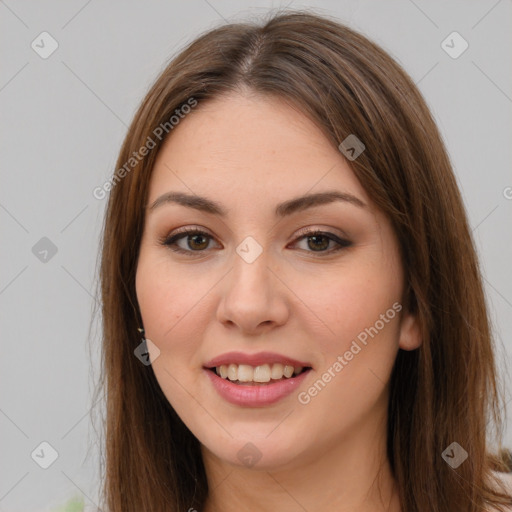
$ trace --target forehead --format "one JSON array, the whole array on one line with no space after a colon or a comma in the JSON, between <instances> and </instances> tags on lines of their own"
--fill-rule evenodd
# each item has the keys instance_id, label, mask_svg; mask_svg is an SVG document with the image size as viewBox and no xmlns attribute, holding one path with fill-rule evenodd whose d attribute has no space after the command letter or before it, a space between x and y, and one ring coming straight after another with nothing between
<instances>
[{"instance_id":1,"label":"forehead","mask_svg":"<svg viewBox=\"0 0 512 512\"><path fill-rule=\"evenodd\" d=\"M290 197L332 188L356 195L369 205L369 199L346 160L318 126L302 113L279 98L254 95L231 94L202 103L175 127L159 151L151 177L149 202L168 190L179 190L203 195L207 192L230 201L243 200L266 202L272 198Z\"/></svg>"}]
</instances>

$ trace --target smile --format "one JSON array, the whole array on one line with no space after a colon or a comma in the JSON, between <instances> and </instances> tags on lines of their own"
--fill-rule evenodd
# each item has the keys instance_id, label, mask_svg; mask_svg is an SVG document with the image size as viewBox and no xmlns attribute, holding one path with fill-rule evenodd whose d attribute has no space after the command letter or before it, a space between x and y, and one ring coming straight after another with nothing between
<instances>
[{"instance_id":1,"label":"smile","mask_svg":"<svg viewBox=\"0 0 512 512\"><path fill-rule=\"evenodd\" d=\"M269 364L265 364L253 367L247 364L242 364L238 365L233 363L228 365L224 364L211 369L213 371L222 378L238 384L244 384L248 385L257 383L262 384L280 380L284 378L288 379L295 375L296 376L308 369L301 366L296 366L284 365L280 363Z\"/></svg>"},{"instance_id":2,"label":"smile","mask_svg":"<svg viewBox=\"0 0 512 512\"><path fill-rule=\"evenodd\" d=\"M297 375L294 374L290 377L283 377L277 380L272 379L268 382L261 383L252 381L242 382L238 380L232 381L227 378L223 378L217 374L215 368L205 368L204 371L213 387L219 396L224 400L232 404L242 407L258 408L269 406L278 402L288 396L297 391L312 370L311 368L303 368L301 372Z\"/></svg>"}]
</instances>

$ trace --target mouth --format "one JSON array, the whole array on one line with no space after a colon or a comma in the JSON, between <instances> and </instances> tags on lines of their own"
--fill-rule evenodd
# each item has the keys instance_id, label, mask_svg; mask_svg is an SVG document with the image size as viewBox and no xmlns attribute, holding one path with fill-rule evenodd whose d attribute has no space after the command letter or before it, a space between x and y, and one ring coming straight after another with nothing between
<instances>
[{"instance_id":1,"label":"mouth","mask_svg":"<svg viewBox=\"0 0 512 512\"><path fill-rule=\"evenodd\" d=\"M310 371L312 368L308 366L297 366L285 365L280 363L266 364L255 366L244 364L233 364L223 364L219 366L209 367L204 368L214 373L221 378L235 384L242 386L263 386L292 379Z\"/></svg>"}]
</instances>

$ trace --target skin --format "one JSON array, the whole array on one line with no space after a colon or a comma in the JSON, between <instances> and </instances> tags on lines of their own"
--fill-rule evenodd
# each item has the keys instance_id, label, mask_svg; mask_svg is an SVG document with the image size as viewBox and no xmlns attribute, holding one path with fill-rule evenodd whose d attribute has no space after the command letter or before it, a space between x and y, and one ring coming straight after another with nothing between
<instances>
[{"instance_id":1,"label":"skin","mask_svg":"<svg viewBox=\"0 0 512 512\"><path fill-rule=\"evenodd\" d=\"M374 207L346 160L313 122L281 100L242 91L201 104L175 128L158 154L150 183L148 206L166 192L177 191L202 195L222 204L229 211L226 219L170 202L147 211L136 276L136 290L146 335L161 352L153 351L152 366L162 391L201 445L210 491L205 510L229 512L242 510L281 511L400 511L399 502L386 454L387 406L391 371L399 348L412 351L421 344L417 320L403 310L387 323L308 404L299 403L296 392L271 406L254 408L231 405L216 393L202 366L215 356L234 350L250 353L271 351L311 363L312 369L299 391L307 391L366 328L371 326L396 303L403 303L404 277L397 241L389 220ZM282 219L274 216L276 204L304 194L331 190L349 192L365 203L365 208L339 201L298 212ZM183 237L175 243L193 256L175 253L160 241L183 226L202 228L211 238ZM304 227L326 231L353 243L337 252L328 251L340 246L323 238L316 244L298 231ZM249 235L261 245L263 253L250 264L238 255L235 248ZM256 446L262 458L252 467L245 466L236 455L249 441Z\"/></svg>"}]
</instances>

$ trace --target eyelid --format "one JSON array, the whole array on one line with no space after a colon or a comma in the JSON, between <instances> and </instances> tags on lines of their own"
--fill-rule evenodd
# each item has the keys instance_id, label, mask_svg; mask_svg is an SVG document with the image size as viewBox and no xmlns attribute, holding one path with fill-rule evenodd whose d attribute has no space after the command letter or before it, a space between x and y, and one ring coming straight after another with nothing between
<instances>
[{"instance_id":1,"label":"eyelid","mask_svg":"<svg viewBox=\"0 0 512 512\"><path fill-rule=\"evenodd\" d=\"M300 242L302 239L314 236L324 236L337 244L336 248L324 251L303 251L319 257L326 257L341 250L349 247L353 244L349 237L344 234L340 236L332 232L316 227L304 227L294 234L293 244ZM215 236L211 234L204 228L197 226L187 226L174 231L171 235L167 235L159 239L159 243L169 247L172 251L177 253L186 254L191 257L198 256L208 252L208 249L195 251L191 250L186 250L176 246L176 242L189 235L202 235L207 237L212 240L216 240Z\"/></svg>"},{"instance_id":2,"label":"eyelid","mask_svg":"<svg viewBox=\"0 0 512 512\"><path fill-rule=\"evenodd\" d=\"M353 245L353 242L344 234L340 236L330 231L313 227L301 228L298 233L296 233L292 244L295 244L306 238L314 236L325 236L328 240L333 242L337 245L335 248L324 251L303 251L319 258L327 258L339 252L344 249L346 249Z\"/></svg>"},{"instance_id":3,"label":"eyelid","mask_svg":"<svg viewBox=\"0 0 512 512\"><path fill-rule=\"evenodd\" d=\"M324 228L315 226L311 227L312 226L308 226L298 230L294 235L296 241L298 237L306 235L312 235L316 233L319 233L331 236L336 237L340 240L345 241L349 241L350 237L338 229L338 234L331 231L336 228Z\"/></svg>"},{"instance_id":4,"label":"eyelid","mask_svg":"<svg viewBox=\"0 0 512 512\"><path fill-rule=\"evenodd\" d=\"M181 228L179 228L168 235L164 235L164 236L158 239L159 244L171 246L171 242L175 242L180 239L183 238L187 235L192 235L199 234L207 236L214 240L217 238L206 230L206 229L199 226L188 226ZM183 251L186 252L195 252L199 253L204 251Z\"/></svg>"}]
</instances>

